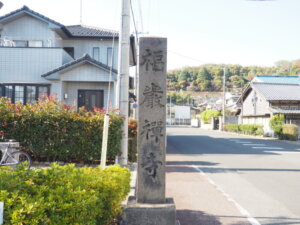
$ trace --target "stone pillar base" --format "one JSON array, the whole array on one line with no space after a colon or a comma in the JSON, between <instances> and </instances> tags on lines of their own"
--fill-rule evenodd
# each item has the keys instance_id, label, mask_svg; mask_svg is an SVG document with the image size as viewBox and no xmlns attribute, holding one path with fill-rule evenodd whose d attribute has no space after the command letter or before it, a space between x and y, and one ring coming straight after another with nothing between
<instances>
[{"instance_id":1,"label":"stone pillar base","mask_svg":"<svg viewBox=\"0 0 300 225\"><path fill-rule=\"evenodd\" d=\"M123 213L123 218L122 225L175 225L179 223L176 220L176 210L174 202L172 198L167 198L165 204L142 204L137 202L134 196L130 196L126 207Z\"/></svg>"}]
</instances>

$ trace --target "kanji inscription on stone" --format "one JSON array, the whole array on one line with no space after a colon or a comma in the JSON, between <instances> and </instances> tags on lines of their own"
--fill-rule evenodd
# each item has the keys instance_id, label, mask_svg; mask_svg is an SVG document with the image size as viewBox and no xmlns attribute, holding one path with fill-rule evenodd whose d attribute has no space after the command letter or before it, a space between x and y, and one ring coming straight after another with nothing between
<instances>
[{"instance_id":1,"label":"kanji inscription on stone","mask_svg":"<svg viewBox=\"0 0 300 225\"><path fill-rule=\"evenodd\" d=\"M142 37L140 40L139 70L138 103L139 107L138 126L138 177L136 197L138 203L165 203L165 163L166 141L166 84L167 40L166 38L154 38Z\"/></svg>"}]
</instances>

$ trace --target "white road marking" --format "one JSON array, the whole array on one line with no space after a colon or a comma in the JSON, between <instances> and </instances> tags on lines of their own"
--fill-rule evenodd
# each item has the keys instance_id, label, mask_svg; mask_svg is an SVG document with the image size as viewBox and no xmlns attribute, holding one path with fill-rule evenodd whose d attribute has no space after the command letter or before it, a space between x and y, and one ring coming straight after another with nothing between
<instances>
[{"instance_id":1,"label":"white road marking","mask_svg":"<svg viewBox=\"0 0 300 225\"><path fill-rule=\"evenodd\" d=\"M240 144L249 144L253 142L248 142L238 141L235 143Z\"/></svg>"},{"instance_id":2,"label":"white road marking","mask_svg":"<svg viewBox=\"0 0 300 225\"><path fill-rule=\"evenodd\" d=\"M255 218L251 216L249 212L245 209L233 199L219 186L211 179L199 168L197 166L193 165L193 168L199 172L200 172L201 175L206 178L209 183L211 184L226 197L227 200L233 203L240 212L241 214L245 216L250 223L252 225L261 225Z\"/></svg>"},{"instance_id":3,"label":"white road marking","mask_svg":"<svg viewBox=\"0 0 300 225\"><path fill-rule=\"evenodd\" d=\"M300 152L300 151L267 151L265 152L280 154L299 154Z\"/></svg>"},{"instance_id":4,"label":"white road marking","mask_svg":"<svg viewBox=\"0 0 300 225\"><path fill-rule=\"evenodd\" d=\"M282 150L285 148L275 147L266 147L260 146L262 147L258 146L259 147L252 146L252 148L257 149L264 149L277 150Z\"/></svg>"},{"instance_id":5,"label":"white road marking","mask_svg":"<svg viewBox=\"0 0 300 225\"><path fill-rule=\"evenodd\" d=\"M251 144L244 144L242 145L249 146L265 146L265 144L257 144L253 143Z\"/></svg>"}]
</instances>

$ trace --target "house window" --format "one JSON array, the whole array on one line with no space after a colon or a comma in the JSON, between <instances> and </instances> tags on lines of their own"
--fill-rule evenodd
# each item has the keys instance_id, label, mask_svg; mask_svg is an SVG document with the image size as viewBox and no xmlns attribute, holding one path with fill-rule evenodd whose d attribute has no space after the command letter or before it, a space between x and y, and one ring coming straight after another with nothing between
<instances>
[{"instance_id":1,"label":"house window","mask_svg":"<svg viewBox=\"0 0 300 225\"><path fill-rule=\"evenodd\" d=\"M28 47L43 47L43 41L28 41Z\"/></svg>"},{"instance_id":2,"label":"house window","mask_svg":"<svg viewBox=\"0 0 300 225\"><path fill-rule=\"evenodd\" d=\"M5 85L4 88L4 96L5 96L9 98L13 99L13 86L11 85Z\"/></svg>"},{"instance_id":3,"label":"house window","mask_svg":"<svg viewBox=\"0 0 300 225\"><path fill-rule=\"evenodd\" d=\"M107 65L111 67L113 65L114 65L113 55L112 48L110 47L108 48L107 49Z\"/></svg>"},{"instance_id":4,"label":"house window","mask_svg":"<svg viewBox=\"0 0 300 225\"><path fill-rule=\"evenodd\" d=\"M14 97L14 101L15 103L19 102L23 104L24 104L24 86L15 86L15 90L14 95L15 95Z\"/></svg>"},{"instance_id":5,"label":"house window","mask_svg":"<svg viewBox=\"0 0 300 225\"><path fill-rule=\"evenodd\" d=\"M36 101L36 86L26 86L26 103L35 103Z\"/></svg>"},{"instance_id":6,"label":"house window","mask_svg":"<svg viewBox=\"0 0 300 225\"><path fill-rule=\"evenodd\" d=\"M28 42L26 41L15 40L14 42L15 42L16 47L28 47Z\"/></svg>"},{"instance_id":7,"label":"house window","mask_svg":"<svg viewBox=\"0 0 300 225\"><path fill-rule=\"evenodd\" d=\"M93 57L95 60L100 61L100 48L98 47L93 47Z\"/></svg>"},{"instance_id":8,"label":"house window","mask_svg":"<svg viewBox=\"0 0 300 225\"><path fill-rule=\"evenodd\" d=\"M47 95L48 97L49 91L49 87L47 86L39 86L38 89L38 99L44 99Z\"/></svg>"},{"instance_id":9,"label":"house window","mask_svg":"<svg viewBox=\"0 0 300 225\"><path fill-rule=\"evenodd\" d=\"M15 103L19 102L23 104L31 103L35 103L38 99L39 98L44 97L49 95L50 91L50 85L46 85L30 84L31 85L23 84L0 84L0 97L7 97L11 99L12 103Z\"/></svg>"},{"instance_id":10,"label":"house window","mask_svg":"<svg viewBox=\"0 0 300 225\"><path fill-rule=\"evenodd\" d=\"M15 46L18 47L43 47L43 41L37 40L32 41L31 39L30 41L24 40L14 40Z\"/></svg>"}]
</instances>

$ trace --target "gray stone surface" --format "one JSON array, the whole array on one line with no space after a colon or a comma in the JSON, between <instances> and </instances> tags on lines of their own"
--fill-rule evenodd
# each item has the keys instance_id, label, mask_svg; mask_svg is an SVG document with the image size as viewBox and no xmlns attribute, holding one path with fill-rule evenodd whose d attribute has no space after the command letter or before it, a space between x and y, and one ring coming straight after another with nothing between
<instances>
[{"instance_id":1,"label":"gray stone surface","mask_svg":"<svg viewBox=\"0 0 300 225\"><path fill-rule=\"evenodd\" d=\"M138 203L134 197L131 197L128 202L127 208L125 209L123 217L123 225L177 225L176 218L176 213L174 204L173 199L168 198L164 204L142 204Z\"/></svg>"},{"instance_id":2,"label":"gray stone surface","mask_svg":"<svg viewBox=\"0 0 300 225\"><path fill-rule=\"evenodd\" d=\"M139 71L138 103L139 107L138 116L138 165L137 200L138 203L155 203L162 204L166 202L165 195L165 172L166 126L166 76L167 54L167 38L152 38L146 37L144 38L140 38Z\"/></svg>"}]
</instances>

